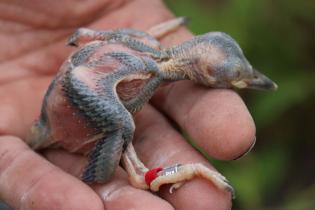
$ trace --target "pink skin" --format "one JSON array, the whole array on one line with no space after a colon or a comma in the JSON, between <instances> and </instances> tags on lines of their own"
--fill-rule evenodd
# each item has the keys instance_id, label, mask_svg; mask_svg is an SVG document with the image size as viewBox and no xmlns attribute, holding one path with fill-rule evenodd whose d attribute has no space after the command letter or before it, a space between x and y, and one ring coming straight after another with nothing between
<instances>
[{"instance_id":1,"label":"pink skin","mask_svg":"<svg viewBox=\"0 0 315 210\"><path fill-rule=\"evenodd\" d=\"M95 210L132 208L139 209L231 209L231 199L229 193L219 191L207 181L196 179L187 183L172 195L168 194L165 187L158 195L131 187L123 170L118 169L112 181L104 185L95 185L91 188L76 178L86 160L83 156L71 154L60 150L46 150L43 157L29 149L23 142L26 132L39 112L43 96L47 87L60 65L73 49L65 47L66 38L77 28L82 26L103 29L122 27L129 27L144 29L170 18L171 14L159 0L107 1L102 0L86 2L66 1L60 7L60 2L47 0L24 4L17 0L3 4L0 8L0 20L5 27L1 30L0 45L1 72L0 77L0 135L0 198L15 209L65 209L70 210L91 209ZM231 90L210 90L194 85L190 82L178 82L162 88L153 99L151 105L147 105L136 117L137 130L135 140L135 147L140 157L149 168L173 163L202 162L208 164L204 158L183 140L181 136L169 123L163 115L167 115L187 131L200 146L213 157L226 160L235 158L246 152L253 142L255 135L255 128L252 118L240 97ZM162 43L169 46L187 39L192 36L187 30L182 29L163 39Z\"/></svg>"}]
</instances>

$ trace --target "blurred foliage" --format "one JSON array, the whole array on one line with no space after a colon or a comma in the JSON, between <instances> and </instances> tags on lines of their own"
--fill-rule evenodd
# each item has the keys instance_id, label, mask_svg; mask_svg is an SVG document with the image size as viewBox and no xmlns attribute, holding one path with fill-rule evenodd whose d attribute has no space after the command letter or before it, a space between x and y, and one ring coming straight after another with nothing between
<instances>
[{"instance_id":1,"label":"blurred foliage","mask_svg":"<svg viewBox=\"0 0 315 210\"><path fill-rule=\"evenodd\" d=\"M189 16L192 20L189 27L194 33L199 34L211 31L223 31L229 34L238 41L252 65L276 81L279 86L279 90L274 92L240 91L252 114L257 126L257 141L255 149L248 155L237 161L225 162L212 160L219 170L230 179L237 191L237 197L234 201L233 209L252 210L270 209L275 210L315 210L315 110L315 25L315 1L309 0L294 1L280 0L276 1L270 0L166 0L167 4L177 16Z\"/></svg>"}]
</instances>

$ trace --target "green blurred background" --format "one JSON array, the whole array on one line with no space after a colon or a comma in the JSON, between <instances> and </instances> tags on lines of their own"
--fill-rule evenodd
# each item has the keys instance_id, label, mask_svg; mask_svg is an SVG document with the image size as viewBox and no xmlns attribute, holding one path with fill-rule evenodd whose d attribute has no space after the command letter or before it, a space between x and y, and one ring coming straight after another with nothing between
<instances>
[{"instance_id":1,"label":"green blurred background","mask_svg":"<svg viewBox=\"0 0 315 210\"><path fill-rule=\"evenodd\" d=\"M199 34L211 31L222 31L229 34L238 41L251 64L274 80L280 86L277 92L240 91L257 125L257 144L251 153L237 161L224 162L211 160L215 165L233 184L237 192L237 196L235 200L233 209L250 210L315 210L315 90L315 0L289 1L285 0L168 0L165 2L177 16L189 16L192 20L189 27L195 34Z\"/></svg>"}]
</instances>

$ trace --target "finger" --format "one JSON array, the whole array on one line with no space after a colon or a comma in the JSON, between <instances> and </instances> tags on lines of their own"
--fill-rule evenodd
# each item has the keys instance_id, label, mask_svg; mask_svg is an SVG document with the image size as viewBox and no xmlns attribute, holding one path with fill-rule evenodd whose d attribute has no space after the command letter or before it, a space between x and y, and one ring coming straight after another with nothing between
<instances>
[{"instance_id":1,"label":"finger","mask_svg":"<svg viewBox=\"0 0 315 210\"><path fill-rule=\"evenodd\" d=\"M140 157L149 168L164 167L179 163L203 163L209 167L212 168L206 160L183 139L178 132L173 129L164 117L151 107L148 105L136 116L137 130L136 128L135 144L136 150ZM208 181L203 179L197 179L197 178L187 182L173 194L169 194L168 189L165 189L159 194L165 199L172 203L175 209L229 209L231 205L231 200L230 193L221 191Z\"/></svg>"},{"instance_id":2,"label":"finger","mask_svg":"<svg viewBox=\"0 0 315 210\"><path fill-rule=\"evenodd\" d=\"M18 138L9 136L2 136L0 139L0 199L3 200L10 205L13 209L38 210L46 209L71 210L81 210L91 209L100 210L104 209L101 201L95 192L72 176L62 171L32 151Z\"/></svg>"},{"instance_id":3,"label":"finger","mask_svg":"<svg viewBox=\"0 0 315 210\"><path fill-rule=\"evenodd\" d=\"M159 197L154 195L147 191L137 189L129 185L127 175L123 170L119 168L116 171L111 181L103 185L97 184L93 185L92 187L98 194L102 199L104 203L106 210L113 210L130 209L145 210L149 209L158 210L169 210L174 209L171 205ZM64 151L56 150L45 151L45 154L50 161L59 166L66 171L76 176L79 176L83 168L86 163L86 158L82 156L78 155L71 154Z\"/></svg>"},{"instance_id":4,"label":"finger","mask_svg":"<svg viewBox=\"0 0 315 210\"><path fill-rule=\"evenodd\" d=\"M253 120L244 103L236 93L230 90L222 90L216 89L211 90L200 87L189 82L178 82L162 89L153 100L153 104L173 119L183 129L190 135L197 145L203 148L207 153L216 158L221 159L235 159L248 151L255 141L255 126Z\"/></svg>"}]
</instances>

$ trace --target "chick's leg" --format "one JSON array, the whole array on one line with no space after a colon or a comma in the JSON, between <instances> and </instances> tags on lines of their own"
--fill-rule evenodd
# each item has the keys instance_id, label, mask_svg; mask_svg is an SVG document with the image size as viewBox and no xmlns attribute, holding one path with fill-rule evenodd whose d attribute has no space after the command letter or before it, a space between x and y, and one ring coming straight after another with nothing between
<instances>
[{"instance_id":1,"label":"chick's leg","mask_svg":"<svg viewBox=\"0 0 315 210\"><path fill-rule=\"evenodd\" d=\"M132 185L137 188L144 189L149 189L149 187L146 183L144 178L145 174L149 169L145 167L143 163L139 160L132 144L133 143L129 143L128 147L127 147L122 156L123 163L126 170L129 176L129 180L131 184Z\"/></svg>"},{"instance_id":2,"label":"chick's leg","mask_svg":"<svg viewBox=\"0 0 315 210\"><path fill-rule=\"evenodd\" d=\"M234 197L234 192L233 188L229 184L225 177L216 171L213 170L200 163L194 163L192 164L177 165L166 168L159 172L157 177L151 183L149 188L153 191L158 191L161 185L166 184L173 184L170 189L171 194L172 190L180 187L184 182L192 179L196 177L201 177L213 183L218 189L222 190L226 190L232 193Z\"/></svg>"},{"instance_id":3,"label":"chick's leg","mask_svg":"<svg viewBox=\"0 0 315 210\"><path fill-rule=\"evenodd\" d=\"M160 38L177 29L181 26L186 25L188 22L188 18L186 17L177 17L179 18L172 19L168 21L160 23L160 24L154 26L147 30L147 33L156 38L156 39L160 39Z\"/></svg>"},{"instance_id":4,"label":"chick's leg","mask_svg":"<svg viewBox=\"0 0 315 210\"><path fill-rule=\"evenodd\" d=\"M80 28L73 34L72 34L68 40L68 44L72 46L79 46L85 43L95 40L99 40L103 41L113 39L118 39L117 35L124 35L129 36L135 38L143 39L145 43L149 41L154 47L159 47L160 45L156 39L158 39L175 30L181 26L186 25L188 21L187 17L180 17L161 23L150 28L145 32L135 29L124 28L120 29L104 31L88 29L89 28Z\"/></svg>"},{"instance_id":5,"label":"chick's leg","mask_svg":"<svg viewBox=\"0 0 315 210\"><path fill-rule=\"evenodd\" d=\"M216 171L213 170L200 163L177 165L172 166L164 168L159 168L150 170L146 167L144 165L138 157L136 153L132 144L130 143L126 149L123 155L123 162L126 170L129 176L130 183L135 187L143 189L149 189L152 191L158 191L161 185L168 184L173 184L170 188L170 193L172 193L174 189L177 189L183 185L187 181L192 179L196 177L201 177L213 183L218 189L222 190L226 190L232 193L234 197L234 192L233 188L229 184L225 177ZM147 177L149 173L151 177L150 183L148 182Z\"/></svg>"}]
</instances>

